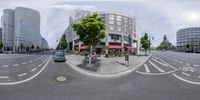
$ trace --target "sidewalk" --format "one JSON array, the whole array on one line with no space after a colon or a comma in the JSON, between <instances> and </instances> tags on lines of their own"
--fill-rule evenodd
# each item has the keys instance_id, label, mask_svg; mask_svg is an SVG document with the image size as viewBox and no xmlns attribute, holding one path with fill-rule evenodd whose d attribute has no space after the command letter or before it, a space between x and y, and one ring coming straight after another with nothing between
<instances>
[{"instance_id":1,"label":"sidewalk","mask_svg":"<svg viewBox=\"0 0 200 100\"><path fill-rule=\"evenodd\" d=\"M67 55L65 56L67 60L67 62L76 67L78 67L85 70L99 74L114 74L126 71L134 68L143 63L147 60L149 56L129 56L129 66L127 66L127 62L125 61L125 57L108 58L98 58L98 59L92 67L88 67L87 64L88 63L84 61L86 61L84 56L77 55L73 55L73 54L71 55Z\"/></svg>"}]
</instances>

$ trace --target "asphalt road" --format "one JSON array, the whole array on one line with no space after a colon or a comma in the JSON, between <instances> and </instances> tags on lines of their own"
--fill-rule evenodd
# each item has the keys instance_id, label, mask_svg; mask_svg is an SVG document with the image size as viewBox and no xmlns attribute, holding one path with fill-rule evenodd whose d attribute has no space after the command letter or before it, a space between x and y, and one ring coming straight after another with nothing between
<instances>
[{"instance_id":1,"label":"asphalt road","mask_svg":"<svg viewBox=\"0 0 200 100\"><path fill-rule=\"evenodd\" d=\"M43 61L47 60L44 64L40 70L34 73L40 72L37 76L25 82L13 85L0 85L0 99L3 100L198 100L200 97L200 86L198 85L200 78L197 77L199 76L198 69L198 65L200 65L199 59L199 54L191 54L168 52L153 52L152 57L148 61L135 71L125 76L114 78L97 78L83 75L74 70L70 67L64 62L53 62L52 58L50 59L51 55L30 55L32 56L22 55L28 57L22 57L18 62L19 66L13 67L22 67L18 69L20 70L15 69L18 73L13 72L11 76L10 75L14 63L10 64L9 60L14 61L13 59L9 58L0 58L1 63L9 65L9 67L0 66L1 70L6 70L5 68L9 68L7 74L1 71L0 75L6 75L10 78L12 75L15 76L21 73L27 73L22 80L33 76L30 71L34 68L39 68L32 65L39 66ZM70 77L70 81L66 82L56 82L55 77L59 75L65 75ZM24 65L24 68L20 63L31 61L38 57L43 57L37 62L31 62L30 64ZM10 82L15 82L20 81L19 77L16 77L16 79ZM2 59L8 59L8 62L2 62ZM2 81L1 81L5 83L8 81Z\"/></svg>"}]
</instances>

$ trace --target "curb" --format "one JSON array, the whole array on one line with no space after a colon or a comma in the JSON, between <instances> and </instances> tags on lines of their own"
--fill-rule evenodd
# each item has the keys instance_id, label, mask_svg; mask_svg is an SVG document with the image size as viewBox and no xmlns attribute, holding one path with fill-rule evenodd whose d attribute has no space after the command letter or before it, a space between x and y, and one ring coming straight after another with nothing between
<instances>
[{"instance_id":1,"label":"curb","mask_svg":"<svg viewBox=\"0 0 200 100\"><path fill-rule=\"evenodd\" d=\"M82 74L95 77L104 78L109 78L123 76L128 74L132 72L138 68L148 60L151 56L150 54L146 59L135 67L128 69L124 71L115 73L107 74L101 74L94 72L83 69L72 64L68 61L66 59L66 62L70 67L79 72Z\"/></svg>"}]
</instances>

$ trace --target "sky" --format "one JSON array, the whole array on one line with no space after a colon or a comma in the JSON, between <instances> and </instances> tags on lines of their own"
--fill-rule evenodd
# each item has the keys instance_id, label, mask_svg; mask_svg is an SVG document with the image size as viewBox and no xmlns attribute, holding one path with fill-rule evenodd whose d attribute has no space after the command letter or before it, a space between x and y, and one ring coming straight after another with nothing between
<instances>
[{"instance_id":1,"label":"sky","mask_svg":"<svg viewBox=\"0 0 200 100\"><path fill-rule=\"evenodd\" d=\"M69 11L77 9L78 10L101 11L111 11L123 13L131 15L136 17L137 29L137 36L140 37L146 33L152 38L153 36L155 40L152 40L152 45L155 46L159 45L162 41L164 35L167 35L169 41L174 45L176 45L176 33L179 29L187 27L200 27L200 0L109 0L89 0L91 1L83 0L44 0L0 0L0 17L2 14L4 9L9 8L13 9L16 7L26 7L34 9L40 12L41 18L41 34L48 42L51 47L56 47L57 43L57 39L58 41L62 35L67 28L68 27L68 23Z\"/></svg>"}]
</instances>

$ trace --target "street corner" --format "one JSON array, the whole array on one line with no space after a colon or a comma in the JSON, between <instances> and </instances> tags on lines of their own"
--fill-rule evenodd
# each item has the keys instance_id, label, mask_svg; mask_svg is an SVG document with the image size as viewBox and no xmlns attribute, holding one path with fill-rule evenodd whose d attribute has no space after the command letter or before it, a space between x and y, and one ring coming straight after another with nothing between
<instances>
[{"instance_id":1,"label":"street corner","mask_svg":"<svg viewBox=\"0 0 200 100\"><path fill-rule=\"evenodd\" d=\"M131 65L127 66L124 60L126 59L124 57L110 58L97 58L96 62L94 63L90 66L87 65L88 63L84 57L79 55L66 55L66 63L72 68L80 73L84 74L85 75L97 77L104 78L108 78L117 77L121 76L126 75L134 71L147 61L151 56L152 55L140 57L136 56L130 56L130 64ZM125 64L123 64L119 62L123 62Z\"/></svg>"}]
</instances>

